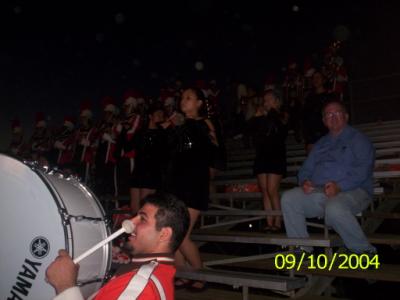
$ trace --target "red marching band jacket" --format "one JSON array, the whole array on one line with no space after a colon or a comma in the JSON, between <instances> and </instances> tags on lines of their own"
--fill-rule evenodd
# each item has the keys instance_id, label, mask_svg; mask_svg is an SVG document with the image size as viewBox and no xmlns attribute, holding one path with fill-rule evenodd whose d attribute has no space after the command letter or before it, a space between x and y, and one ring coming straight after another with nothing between
<instances>
[{"instance_id":1,"label":"red marching band jacket","mask_svg":"<svg viewBox=\"0 0 400 300\"><path fill-rule=\"evenodd\" d=\"M106 143L107 150L105 154L102 158L105 164L110 163L115 164L116 162L115 154L116 148L116 142L118 134L117 127L118 126L114 125L110 128L108 128L103 124L100 128L97 135L98 139L98 144L102 143Z\"/></svg>"},{"instance_id":2,"label":"red marching band jacket","mask_svg":"<svg viewBox=\"0 0 400 300\"><path fill-rule=\"evenodd\" d=\"M87 129L79 129L76 135L76 141L77 145L82 145L81 150L79 154L80 160L80 162L82 162L90 164L94 162L94 157L96 145L96 142L98 137L98 133L97 129L93 126L91 128Z\"/></svg>"},{"instance_id":3,"label":"red marching band jacket","mask_svg":"<svg viewBox=\"0 0 400 300\"><path fill-rule=\"evenodd\" d=\"M74 154L74 149L76 138L76 133L71 131L70 135L56 140L54 144L55 148L58 148L57 164L61 166L72 162Z\"/></svg>"}]
</instances>

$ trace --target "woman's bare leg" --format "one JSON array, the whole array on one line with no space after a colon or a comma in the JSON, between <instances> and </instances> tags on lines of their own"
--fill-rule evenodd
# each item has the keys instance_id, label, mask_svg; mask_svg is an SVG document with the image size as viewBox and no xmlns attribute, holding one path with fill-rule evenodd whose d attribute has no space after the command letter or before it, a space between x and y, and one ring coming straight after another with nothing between
<instances>
[{"instance_id":1,"label":"woman's bare leg","mask_svg":"<svg viewBox=\"0 0 400 300\"><path fill-rule=\"evenodd\" d=\"M282 177L282 175L274 174L267 174L267 188L269 197L271 200L272 204L272 208L275 210L281 210L279 191L279 188ZM274 219L274 226L278 228L279 229L281 228L282 218L281 216L275 216Z\"/></svg>"},{"instance_id":2,"label":"woman's bare leg","mask_svg":"<svg viewBox=\"0 0 400 300\"><path fill-rule=\"evenodd\" d=\"M190 224L188 232L178 250L175 255L175 266L179 267L185 266L186 261L193 269L199 269L202 267L202 263L199 251L197 247L190 238L190 235L195 224L200 214L199 210L188 208L190 217ZM196 281L190 285L194 288L200 289L205 286L205 282Z\"/></svg>"},{"instance_id":3,"label":"woman's bare leg","mask_svg":"<svg viewBox=\"0 0 400 300\"><path fill-rule=\"evenodd\" d=\"M214 193L216 192L216 188L214 182L215 177L218 171L217 169L213 168L210 167L209 170L209 180L210 178L209 189L210 193Z\"/></svg>"},{"instance_id":4,"label":"woman's bare leg","mask_svg":"<svg viewBox=\"0 0 400 300\"><path fill-rule=\"evenodd\" d=\"M267 188L268 186L267 178L267 174L258 174L257 177L258 184L262 193L263 199L264 210L271 210L272 208L271 200L269 197ZM275 225L273 223L274 219L273 216L267 216L266 219L267 223L267 227L271 227Z\"/></svg>"},{"instance_id":5,"label":"woman's bare leg","mask_svg":"<svg viewBox=\"0 0 400 300\"><path fill-rule=\"evenodd\" d=\"M179 267L186 265L181 261L182 257L195 269L198 269L202 267L202 263L201 261L199 252L197 247L190 238L190 235L195 224L200 214L199 210L188 208L189 213L190 217L190 224L188 232L178 250L178 251L182 256L176 255L176 265Z\"/></svg>"}]
</instances>

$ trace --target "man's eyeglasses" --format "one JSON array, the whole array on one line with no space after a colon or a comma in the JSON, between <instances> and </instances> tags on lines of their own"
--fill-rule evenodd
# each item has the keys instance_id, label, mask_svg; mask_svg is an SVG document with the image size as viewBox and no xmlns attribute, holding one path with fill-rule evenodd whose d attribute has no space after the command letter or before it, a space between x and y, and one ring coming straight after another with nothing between
<instances>
[{"instance_id":1,"label":"man's eyeglasses","mask_svg":"<svg viewBox=\"0 0 400 300\"><path fill-rule=\"evenodd\" d=\"M335 117L333 116L337 117L341 116L343 113L343 111L338 111L334 112L328 112L324 113L324 118L325 118L329 119Z\"/></svg>"}]
</instances>

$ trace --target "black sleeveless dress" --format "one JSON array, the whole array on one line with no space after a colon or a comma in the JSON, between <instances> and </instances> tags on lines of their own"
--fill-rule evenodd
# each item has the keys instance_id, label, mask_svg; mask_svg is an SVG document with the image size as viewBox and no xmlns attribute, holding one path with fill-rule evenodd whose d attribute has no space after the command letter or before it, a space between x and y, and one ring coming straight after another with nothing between
<instances>
[{"instance_id":1,"label":"black sleeveless dress","mask_svg":"<svg viewBox=\"0 0 400 300\"><path fill-rule=\"evenodd\" d=\"M214 152L217 148L212 143L209 134L209 128L204 119L198 120L190 119L186 119L184 124L171 130L169 142L172 150L171 173L171 183L168 190L184 202L188 207L199 210L207 210L209 199L209 167L213 157Z\"/></svg>"},{"instance_id":2,"label":"black sleeveless dress","mask_svg":"<svg viewBox=\"0 0 400 300\"><path fill-rule=\"evenodd\" d=\"M279 113L275 110L270 110L267 115L254 117L249 121L249 129L253 137L256 151L256 157L254 163L253 171L254 175L263 174L277 174L286 177L286 147L285 143L287 135L287 127L281 120Z\"/></svg>"}]
</instances>

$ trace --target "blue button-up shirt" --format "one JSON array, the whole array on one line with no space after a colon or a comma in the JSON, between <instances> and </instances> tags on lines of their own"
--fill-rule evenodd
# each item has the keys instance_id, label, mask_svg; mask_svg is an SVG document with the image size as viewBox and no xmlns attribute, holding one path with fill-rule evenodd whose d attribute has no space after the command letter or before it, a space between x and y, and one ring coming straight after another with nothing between
<instances>
[{"instance_id":1,"label":"blue button-up shirt","mask_svg":"<svg viewBox=\"0 0 400 300\"><path fill-rule=\"evenodd\" d=\"M310 180L316 187L321 187L329 181L335 181L343 192L359 188L363 189L372 196L373 192L373 171L375 155L375 151L373 145L367 137L359 131L348 125L347 125L338 136L334 136L329 133L320 139L315 145L299 171L298 178L300 186L306 180Z\"/></svg>"}]
</instances>

